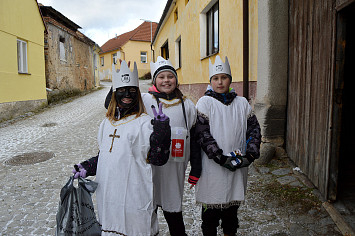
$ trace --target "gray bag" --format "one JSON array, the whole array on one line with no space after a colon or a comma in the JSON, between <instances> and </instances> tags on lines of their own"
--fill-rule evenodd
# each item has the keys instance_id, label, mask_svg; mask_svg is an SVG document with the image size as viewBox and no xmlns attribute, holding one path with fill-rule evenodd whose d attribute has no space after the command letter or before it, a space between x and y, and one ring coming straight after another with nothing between
<instances>
[{"instance_id":1,"label":"gray bag","mask_svg":"<svg viewBox=\"0 0 355 236\"><path fill-rule=\"evenodd\" d=\"M60 195L60 200L58 210L56 217L57 226L56 231L56 236L83 235L87 236L101 235L101 228L96 218L92 201L91 194L94 193L97 187L98 183L91 180L78 177L78 189L73 185L74 181L73 175L66 184L61 190Z\"/></svg>"}]
</instances>

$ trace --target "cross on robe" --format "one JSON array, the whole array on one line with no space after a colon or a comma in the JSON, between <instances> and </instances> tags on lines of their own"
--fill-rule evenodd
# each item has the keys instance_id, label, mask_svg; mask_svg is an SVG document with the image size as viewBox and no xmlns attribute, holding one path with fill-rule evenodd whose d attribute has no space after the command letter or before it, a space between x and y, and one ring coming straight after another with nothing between
<instances>
[{"instance_id":1,"label":"cross on robe","mask_svg":"<svg viewBox=\"0 0 355 236\"><path fill-rule=\"evenodd\" d=\"M114 138L120 138L120 136L118 135L116 135L117 129L115 129L113 134L110 134L109 137L112 137L112 142L111 147L109 151L110 152L112 152L113 142L114 144Z\"/></svg>"}]
</instances>

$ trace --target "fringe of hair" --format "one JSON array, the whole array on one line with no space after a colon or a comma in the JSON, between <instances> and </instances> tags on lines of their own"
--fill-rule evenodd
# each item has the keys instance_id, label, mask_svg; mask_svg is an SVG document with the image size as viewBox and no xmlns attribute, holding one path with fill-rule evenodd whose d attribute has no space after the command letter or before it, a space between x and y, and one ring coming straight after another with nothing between
<instances>
[{"instance_id":1,"label":"fringe of hair","mask_svg":"<svg viewBox=\"0 0 355 236\"><path fill-rule=\"evenodd\" d=\"M116 93L115 90L112 94L110 103L109 104L108 109L106 113L106 117L111 121L118 121L119 119L117 119L116 114L117 114L116 111L118 109L118 105L117 103L115 93ZM139 112L135 113L137 118L138 117L140 116L144 113L146 113L146 112L141 95L139 88L136 89L138 89L137 91L138 95L137 95L138 111ZM120 120L122 118L124 117L120 117Z\"/></svg>"}]
</instances>

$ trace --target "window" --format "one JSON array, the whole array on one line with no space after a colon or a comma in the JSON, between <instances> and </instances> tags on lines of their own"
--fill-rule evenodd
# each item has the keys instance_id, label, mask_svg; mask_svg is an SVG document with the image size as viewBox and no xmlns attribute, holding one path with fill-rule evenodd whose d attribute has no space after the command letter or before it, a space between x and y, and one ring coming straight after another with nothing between
<instances>
[{"instance_id":1,"label":"window","mask_svg":"<svg viewBox=\"0 0 355 236\"><path fill-rule=\"evenodd\" d=\"M141 63L147 63L147 52L140 52Z\"/></svg>"},{"instance_id":2,"label":"window","mask_svg":"<svg viewBox=\"0 0 355 236\"><path fill-rule=\"evenodd\" d=\"M215 3L206 14L207 30L207 38L206 36L207 41L206 43L207 47L206 56L208 56L212 54L217 53L219 49L219 6L217 1L216 5Z\"/></svg>"},{"instance_id":3,"label":"window","mask_svg":"<svg viewBox=\"0 0 355 236\"><path fill-rule=\"evenodd\" d=\"M100 62L101 66L104 66L104 57L100 57Z\"/></svg>"},{"instance_id":4,"label":"window","mask_svg":"<svg viewBox=\"0 0 355 236\"><path fill-rule=\"evenodd\" d=\"M115 54L112 54L113 64L117 64L117 53L113 53Z\"/></svg>"},{"instance_id":5,"label":"window","mask_svg":"<svg viewBox=\"0 0 355 236\"><path fill-rule=\"evenodd\" d=\"M182 64L181 63L181 36L176 40L175 45L175 51L177 68L181 68Z\"/></svg>"},{"instance_id":6,"label":"window","mask_svg":"<svg viewBox=\"0 0 355 236\"><path fill-rule=\"evenodd\" d=\"M94 69L97 69L97 54L94 53L93 55Z\"/></svg>"},{"instance_id":7,"label":"window","mask_svg":"<svg viewBox=\"0 0 355 236\"><path fill-rule=\"evenodd\" d=\"M174 24L178 19L178 8L176 8L174 12Z\"/></svg>"},{"instance_id":8,"label":"window","mask_svg":"<svg viewBox=\"0 0 355 236\"><path fill-rule=\"evenodd\" d=\"M17 50L18 68L18 72L21 73L28 73L27 60L27 42L17 39Z\"/></svg>"},{"instance_id":9,"label":"window","mask_svg":"<svg viewBox=\"0 0 355 236\"><path fill-rule=\"evenodd\" d=\"M59 47L60 53L60 60L62 61L66 61L65 50L65 38L61 36L59 38L59 43L60 43Z\"/></svg>"},{"instance_id":10,"label":"window","mask_svg":"<svg viewBox=\"0 0 355 236\"><path fill-rule=\"evenodd\" d=\"M165 42L167 43L163 43L165 44L161 47L161 56L167 60L168 58L169 60L169 54L168 41Z\"/></svg>"}]
</instances>

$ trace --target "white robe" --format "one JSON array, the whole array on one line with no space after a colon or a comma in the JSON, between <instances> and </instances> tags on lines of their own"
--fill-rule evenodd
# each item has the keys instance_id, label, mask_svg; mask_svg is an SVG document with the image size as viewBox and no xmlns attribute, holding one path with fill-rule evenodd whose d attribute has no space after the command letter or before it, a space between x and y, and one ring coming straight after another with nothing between
<instances>
[{"instance_id":1,"label":"white robe","mask_svg":"<svg viewBox=\"0 0 355 236\"><path fill-rule=\"evenodd\" d=\"M169 161L163 166L153 166L154 197L156 205L161 206L164 211L173 212L182 212L182 202L184 189L185 173L190 156L190 138L186 139L185 162L177 162L171 161L171 157L169 157ZM163 113L167 115L170 119L170 124L171 128L176 127L181 127L186 128L182 107L180 99L165 100L159 97L159 101L163 103ZM195 106L191 100L185 98L184 103L188 128L188 136L190 137L189 131L196 121L196 110ZM142 98L148 114L152 117L154 116L150 107L153 105L158 108L157 102L154 96L147 93L143 93Z\"/></svg>"},{"instance_id":2,"label":"white robe","mask_svg":"<svg viewBox=\"0 0 355 236\"><path fill-rule=\"evenodd\" d=\"M107 118L102 122L99 129L98 137L98 141L100 149L96 177L98 183L98 187L96 191L97 201L98 217L103 230L102 235L117 235L117 233L132 236L148 236L157 234L159 230L156 215L154 212L152 170L151 165L146 162L147 155L150 148L149 138L152 132L151 118L148 115L144 114L137 118L133 115L115 122L110 122ZM114 129L117 129L116 134L121 137L113 139L112 152L109 152L112 142L112 137L108 136L114 134ZM112 231L111 233L104 231Z\"/></svg>"},{"instance_id":3,"label":"white robe","mask_svg":"<svg viewBox=\"0 0 355 236\"><path fill-rule=\"evenodd\" d=\"M220 148L223 150L223 154L226 155L232 151L240 149L245 156L246 142L247 120L252 111L251 107L245 98L237 96L230 105L227 106L214 98L209 96L204 96L198 100L196 105L198 112L203 114L209 118L210 132ZM227 207L245 199L245 195L247 184L247 180L248 168L242 168L232 172L226 168L222 167L207 157L206 153L202 151L202 171L201 176L196 186L196 201L199 203L213 205L212 207L220 208Z\"/></svg>"}]
</instances>

